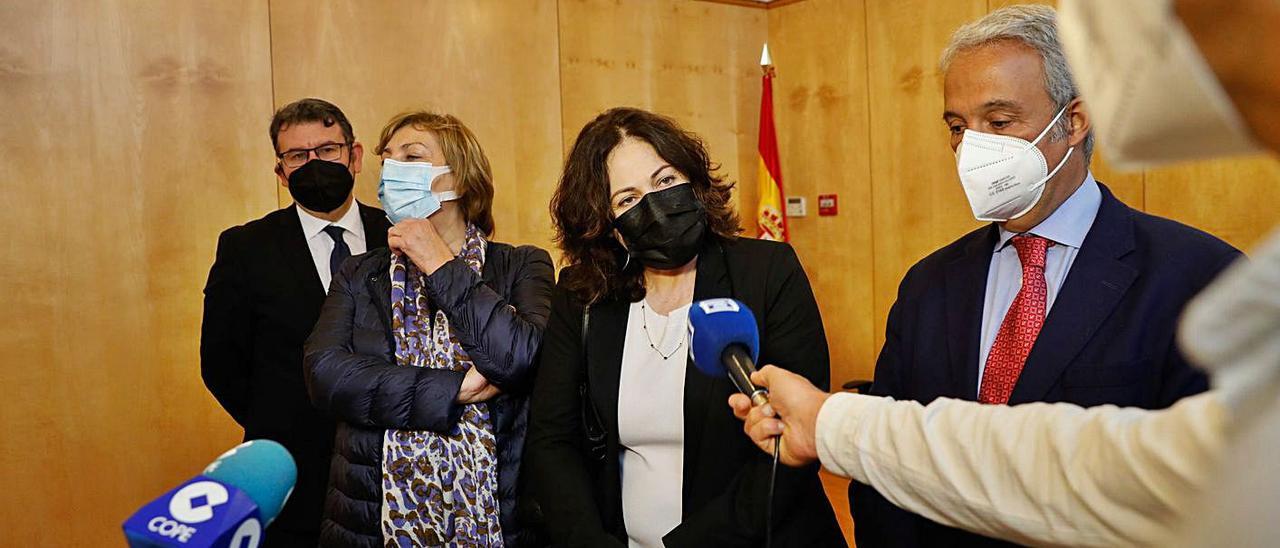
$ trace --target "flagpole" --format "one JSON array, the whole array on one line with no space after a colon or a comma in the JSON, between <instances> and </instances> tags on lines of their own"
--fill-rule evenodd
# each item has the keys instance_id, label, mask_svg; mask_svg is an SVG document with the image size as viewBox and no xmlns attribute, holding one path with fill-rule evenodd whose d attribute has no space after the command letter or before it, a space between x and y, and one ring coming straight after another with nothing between
<instances>
[{"instance_id":1,"label":"flagpole","mask_svg":"<svg viewBox=\"0 0 1280 548\"><path fill-rule=\"evenodd\" d=\"M789 241L789 233L786 215L779 154L773 113L772 82L776 74L768 48L767 42L763 47L761 58L762 86L758 148L759 158L759 170L758 174L759 198L757 209L758 238L780 241Z\"/></svg>"}]
</instances>

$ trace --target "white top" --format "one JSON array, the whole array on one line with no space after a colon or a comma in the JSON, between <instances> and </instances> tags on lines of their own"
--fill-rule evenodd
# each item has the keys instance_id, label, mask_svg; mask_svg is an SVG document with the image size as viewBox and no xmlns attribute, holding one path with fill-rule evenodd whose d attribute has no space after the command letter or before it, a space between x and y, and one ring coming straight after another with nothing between
<instances>
[{"instance_id":1,"label":"white top","mask_svg":"<svg viewBox=\"0 0 1280 548\"><path fill-rule=\"evenodd\" d=\"M618 431L621 448L621 473L623 516L631 547L662 548L662 537L682 522L684 416L684 387L688 356L687 326L690 304L675 310L664 318L642 303L631 303L621 365L618 404Z\"/></svg>"},{"instance_id":2,"label":"white top","mask_svg":"<svg viewBox=\"0 0 1280 548\"><path fill-rule=\"evenodd\" d=\"M1044 270L1047 291L1046 316L1050 311L1082 245L1096 218L1102 199L1101 190L1091 173L1087 173L1084 181L1076 191L1047 218L1027 232L1055 242L1047 251ZM1006 315L1022 286L1022 265L1016 249L1009 241L1018 234L1001 227L988 273L984 303L977 373L979 390L990 350Z\"/></svg>"},{"instance_id":3,"label":"white top","mask_svg":"<svg viewBox=\"0 0 1280 548\"><path fill-rule=\"evenodd\" d=\"M353 201L347 212L336 222L331 223L326 220L315 217L301 208L295 206L311 255L322 285L327 292L331 282L330 259L334 246L334 242L324 229L332 224L344 228L343 236L353 256L367 252L365 232L359 210L359 204Z\"/></svg>"}]
</instances>

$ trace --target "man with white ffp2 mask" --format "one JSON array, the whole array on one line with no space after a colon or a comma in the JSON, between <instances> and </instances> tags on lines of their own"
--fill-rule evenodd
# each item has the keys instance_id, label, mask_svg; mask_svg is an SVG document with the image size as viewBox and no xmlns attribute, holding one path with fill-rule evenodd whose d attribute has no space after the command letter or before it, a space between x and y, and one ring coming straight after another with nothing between
<instances>
[{"instance_id":1,"label":"man with white ffp2 mask","mask_svg":"<svg viewBox=\"0 0 1280 548\"><path fill-rule=\"evenodd\" d=\"M992 222L922 259L905 275L887 321L885 342L877 362L872 394L928 403L938 398L954 398L998 405L1037 402L1068 402L1087 407L1106 405L1160 409L1208 388L1205 376L1190 366L1173 342L1177 318L1185 303L1240 254L1231 246L1196 229L1129 208L1088 170L1093 146L1091 118L1079 94L1058 42L1054 9L1042 6L1011 6L957 29L942 56L945 122L955 152L957 176L975 218ZM882 494L856 481L850 488L858 545L937 546L991 542L896 508Z\"/></svg>"},{"instance_id":2,"label":"man with white ffp2 mask","mask_svg":"<svg viewBox=\"0 0 1280 548\"><path fill-rule=\"evenodd\" d=\"M1178 332L1181 343L1197 364L1213 371L1215 389L1158 412L1103 406L1086 410L1067 404L995 407L942 398L928 405L853 394L829 395L768 366L752 379L771 391L771 409L752 408L742 396L730 400L750 436L767 452L781 432L783 461L798 465L820 458L826 469L867 482L890 494L894 503L956 527L1029 545L1084 546L1268 546L1280 541L1280 463L1274 456L1280 449L1280 230L1273 229L1248 262L1239 261L1192 302ZM1145 49L1155 63L1208 65L1218 80L1175 83L1171 86L1210 85L1229 98L1227 118L1212 121L1225 106L1183 90L1148 98L1182 98L1165 103L1171 113L1189 113L1187 125L1203 132L1235 132L1234 144L1214 154L1246 153L1259 143L1274 153L1280 150L1280 35L1280 3L1268 0L1138 0L1064 0L1063 32L1092 37L1092 45L1106 50L1085 57L1072 50L1072 61L1106 79L1125 80L1129 75L1120 69L1086 65L1094 58L1132 57ZM1188 149L1175 132L1163 136L1148 129L1166 124L1161 113L1150 111L1122 120L1106 121L1134 140L1119 149L1118 159L1137 166L1206 157L1201 148ZM1186 25L1184 39L1196 41L1171 49L1161 41L1183 29L1161 29L1168 24ZM1111 25L1125 20L1155 22L1155 27ZM1229 128L1233 116L1244 122L1244 132ZM1147 9L1141 17L1124 17ZM1084 87L1086 98L1096 90Z\"/></svg>"},{"instance_id":3,"label":"man with white ffp2 mask","mask_svg":"<svg viewBox=\"0 0 1280 548\"><path fill-rule=\"evenodd\" d=\"M1034 140L1029 142L1018 137L965 129L956 153L957 171L975 218L981 221L1004 222L1024 216L1037 204L1043 195L1045 185L1069 160L1076 147L1070 147L1052 170L1048 171L1045 156L1037 146L1053 129L1069 108L1064 106Z\"/></svg>"}]
</instances>

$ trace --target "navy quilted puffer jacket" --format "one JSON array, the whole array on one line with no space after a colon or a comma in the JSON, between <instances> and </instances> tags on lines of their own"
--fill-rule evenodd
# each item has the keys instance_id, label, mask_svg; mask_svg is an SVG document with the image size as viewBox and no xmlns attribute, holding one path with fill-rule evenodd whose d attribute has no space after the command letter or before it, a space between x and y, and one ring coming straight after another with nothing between
<instances>
[{"instance_id":1,"label":"navy quilted puffer jacket","mask_svg":"<svg viewBox=\"0 0 1280 548\"><path fill-rule=\"evenodd\" d=\"M464 377L462 372L399 366L394 361L390 298L390 252L384 247L348 260L334 279L317 324L305 346L304 367L312 404L338 421L320 541L321 546L382 547L381 500L382 442L386 429L446 431L459 419L463 407L453 402ZM528 396L534 363L547 319L554 275L549 253L533 246L514 247L490 242L481 276L476 274L460 259L450 261L426 278L431 302L445 311L454 332L479 371L503 392L490 402L498 448L498 497L504 541L507 546L528 546L532 532L522 530L516 517L520 462L527 424Z\"/></svg>"}]
</instances>

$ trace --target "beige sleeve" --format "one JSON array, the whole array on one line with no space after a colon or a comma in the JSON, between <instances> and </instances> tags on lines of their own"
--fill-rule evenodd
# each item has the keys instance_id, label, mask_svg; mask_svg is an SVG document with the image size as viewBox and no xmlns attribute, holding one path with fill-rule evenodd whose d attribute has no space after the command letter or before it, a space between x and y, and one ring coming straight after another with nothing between
<instances>
[{"instance_id":1,"label":"beige sleeve","mask_svg":"<svg viewBox=\"0 0 1280 548\"><path fill-rule=\"evenodd\" d=\"M820 459L826 469L872 486L894 504L935 521L990 536L1033 545L1084 546L1144 545L1158 538L1203 483L1221 449L1226 411L1213 392L1189 398L1162 412L1104 406L1086 409L1074 405L1038 403L1009 407L940 398L929 405L855 394L836 394L824 404L817 419L817 446Z\"/></svg>"}]
</instances>

